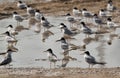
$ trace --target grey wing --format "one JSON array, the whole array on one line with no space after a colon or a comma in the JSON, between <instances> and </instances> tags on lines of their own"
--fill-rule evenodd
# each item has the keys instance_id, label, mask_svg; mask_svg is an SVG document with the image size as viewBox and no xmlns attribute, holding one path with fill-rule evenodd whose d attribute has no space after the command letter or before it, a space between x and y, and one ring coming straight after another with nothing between
<instances>
[{"instance_id":1,"label":"grey wing","mask_svg":"<svg viewBox=\"0 0 120 78\"><path fill-rule=\"evenodd\" d=\"M69 31L71 30L66 29L64 33L70 35L74 34L72 33L74 32Z\"/></svg>"},{"instance_id":2,"label":"grey wing","mask_svg":"<svg viewBox=\"0 0 120 78\"><path fill-rule=\"evenodd\" d=\"M22 22L24 19L20 16L16 16L15 19L20 22Z\"/></svg>"},{"instance_id":3,"label":"grey wing","mask_svg":"<svg viewBox=\"0 0 120 78\"><path fill-rule=\"evenodd\" d=\"M96 62L94 57L90 56L89 58L85 58L86 62L88 62L90 64L95 64Z\"/></svg>"},{"instance_id":4,"label":"grey wing","mask_svg":"<svg viewBox=\"0 0 120 78\"><path fill-rule=\"evenodd\" d=\"M0 65L5 65L9 64L12 60L11 58L8 58L4 60L0 63Z\"/></svg>"},{"instance_id":5,"label":"grey wing","mask_svg":"<svg viewBox=\"0 0 120 78\"><path fill-rule=\"evenodd\" d=\"M61 45L62 49L66 50L70 47L66 44L65 45Z\"/></svg>"},{"instance_id":6,"label":"grey wing","mask_svg":"<svg viewBox=\"0 0 120 78\"><path fill-rule=\"evenodd\" d=\"M102 20L100 19L96 19L95 22L99 24L102 24Z\"/></svg>"}]
</instances>

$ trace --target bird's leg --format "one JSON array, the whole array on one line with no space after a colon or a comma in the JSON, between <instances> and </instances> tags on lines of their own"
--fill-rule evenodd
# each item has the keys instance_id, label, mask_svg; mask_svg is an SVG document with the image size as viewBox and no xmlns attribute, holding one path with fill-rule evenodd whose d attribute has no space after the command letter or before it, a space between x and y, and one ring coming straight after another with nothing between
<instances>
[{"instance_id":1,"label":"bird's leg","mask_svg":"<svg viewBox=\"0 0 120 78\"><path fill-rule=\"evenodd\" d=\"M56 68L56 62L54 62L54 68Z\"/></svg>"},{"instance_id":2,"label":"bird's leg","mask_svg":"<svg viewBox=\"0 0 120 78\"><path fill-rule=\"evenodd\" d=\"M51 61L50 63L50 70L51 68Z\"/></svg>"},{"instance_id":3,"label":"bird's leg","mask_svg":"<svg viewBox=\"0 0 120 78\"><path fill-rule=\"evenodd\" d=\"M89 63L89 67L90 69L90 65Z\"/></svg>"},{"instance_id":4,"label":"bird's leg","mask_svg":"<svg viewBox=\"0 0 120 78\"><path fill-rule=\"evenodd\" d=\"M91 65L91 68L93 68L93 65Z\"/></svg>"},{"instance_id":5,"label":"bird's leg","mask_svg":"<svg viewBox=\"0 0 120 78\"><path fill-rule=\"evenodd\" d=\"M19 26L19 22L17 20L17 26Z\"/></svg>"}]
</instances>

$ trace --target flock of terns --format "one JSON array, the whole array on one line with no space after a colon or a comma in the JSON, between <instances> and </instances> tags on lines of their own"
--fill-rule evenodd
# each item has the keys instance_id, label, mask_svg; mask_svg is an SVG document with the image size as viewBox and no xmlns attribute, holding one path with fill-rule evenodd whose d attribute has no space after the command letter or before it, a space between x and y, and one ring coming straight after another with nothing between
<instances>
[{"instance_id":1,"label":"flock of terns","mask_svg":"<svg viewBox=\"0 0 120 78\"><path fill-rule=\"evenodd\" d=\"M99 12L99 14L95 14L89 11L85 8L84 8L81 10L80 10L76 7L74 7L72 13L74 14L67 13L63 16L65 16L67 21L70 25L69 26L71 27L68 27L65 23L61 23L59 24L59 28L63 33L63 37L59 38L61 39L56 40L56 42L61 42L61 49L65 51L63 53L65 58L62 60L62 64L61 67L66 67L66 66L68 62L66 61L65 63L64 59L65 61L67 56L69 59L76 60L76 59L69 56L69 51L78 49L74 47L70 49L69 47L70 45L70 40L68 39L74 39L74 36L79 34L83 32L88 39L91 34L99 34L110 33L114 32L117 27L119 27L119 25L118 25L112 21L112 14L110 13L114 13L117 9L113 4L112 0L109 0L107 3L107 7L105 9L101 9ZM41 13L38 9L35 9L25 3L21 1L18 1L17 6L18 8L22 10L22 9L26 9L28 17L24 17L17 13L18 12L13 12L13 17L15 21L16 19L17 25L18 28L20 25L20 23L28 18L31 18L35 20L29 20L31 24L32 21L34 26L35 23L33 22L37 22L36 32L39 33L41 28L42 29L45 31L49 31L50 27L56 27L50 23L44 15L45 14ZM11 53L19 51L18 50L18 49L14 47L17 45L18 40L16 39L16 35L20 34L18 33L20 32L16 31L12 25L8 25L10 26L7 26L7 31L1 35L5 35L5 39L8 44L7 48L7 52L3 53L0 53L0 55L6 54L4 55L6 55L4 59L0 64L0 66L5 65L7 65L11 63L12 62L12 58ZM96 61L94 57L92 55L91 56L89 51L85 51L86 47L86 45L83 45L82 48L85 52L80 55L84 55L85 60L89 65L89 67L93 67L92 66L97 64L104 65L107 63L105 62L100 62ZM56 56L51 48L50 48L43 52L47 52L48 59L50 63L50 69L51 67L51 63L54 63L54 67L55 66L58 59L57 54ZM93 25L95 25L96 31L92 31L94 30L89 26L88 25L91 25L91 24L88 24L87 20L91 20L92 19L92 25ZM104 30L106 27L106 33ZM49 35L49 33L46 34ZM28 29L29 31L29 28Z\"/></svg>"}]
</instances>

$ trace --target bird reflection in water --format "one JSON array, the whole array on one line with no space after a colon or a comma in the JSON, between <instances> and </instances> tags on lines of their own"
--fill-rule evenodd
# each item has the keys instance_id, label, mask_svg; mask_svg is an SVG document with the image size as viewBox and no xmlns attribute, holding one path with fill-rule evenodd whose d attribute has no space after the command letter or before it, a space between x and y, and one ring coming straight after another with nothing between
<instances>
[{"instance_id":1,"label":"bird reflection in water","mask_svg":"<svg viewBox=\"0 0 120 78\"><path fill-rule=\"evenodd\" d=\"M62 60L62 65L59 67L66 67L69 62L72 61L76 61L77 59L70 56L64 56Z\"/></svg>"},{"instance_id":2,"label":"bird reflection in water","mask_svg":"<svg viewBox=\"0 0 120 78\"><path fill-rule=\"evenodd\" d=\"M55 34L49 30L46 31L45 30L42 34L42 41L45 42L45 40L49 38L51 36Z\"/></svg>"},{"instance_id":3,"label":"bird reflection in water","mask_svg":"<svg viewBox=\"0 0 120 78\"><path fill-rule=\"evenodd\" d=\"M15 31L21 32L23 30L28 30L30 29L21 25L19 27L18 25L15 29Z\"/></svg>"}]
</instances>

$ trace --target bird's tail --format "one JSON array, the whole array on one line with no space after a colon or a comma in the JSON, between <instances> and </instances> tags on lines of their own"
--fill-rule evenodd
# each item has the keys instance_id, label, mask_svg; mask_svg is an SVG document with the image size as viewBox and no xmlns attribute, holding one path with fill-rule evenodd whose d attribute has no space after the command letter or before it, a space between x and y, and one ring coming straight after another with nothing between
<instances>
[{"instance_id":1,"label":"bird's tail","mask_svg":"<svg viewBox=\"0 0 120 78\"><path fill-rule=\"evenodd\" d=\"M96 62L96 64L105 65L107 63L105 62Z\"/></svg>"}]
</instances>

